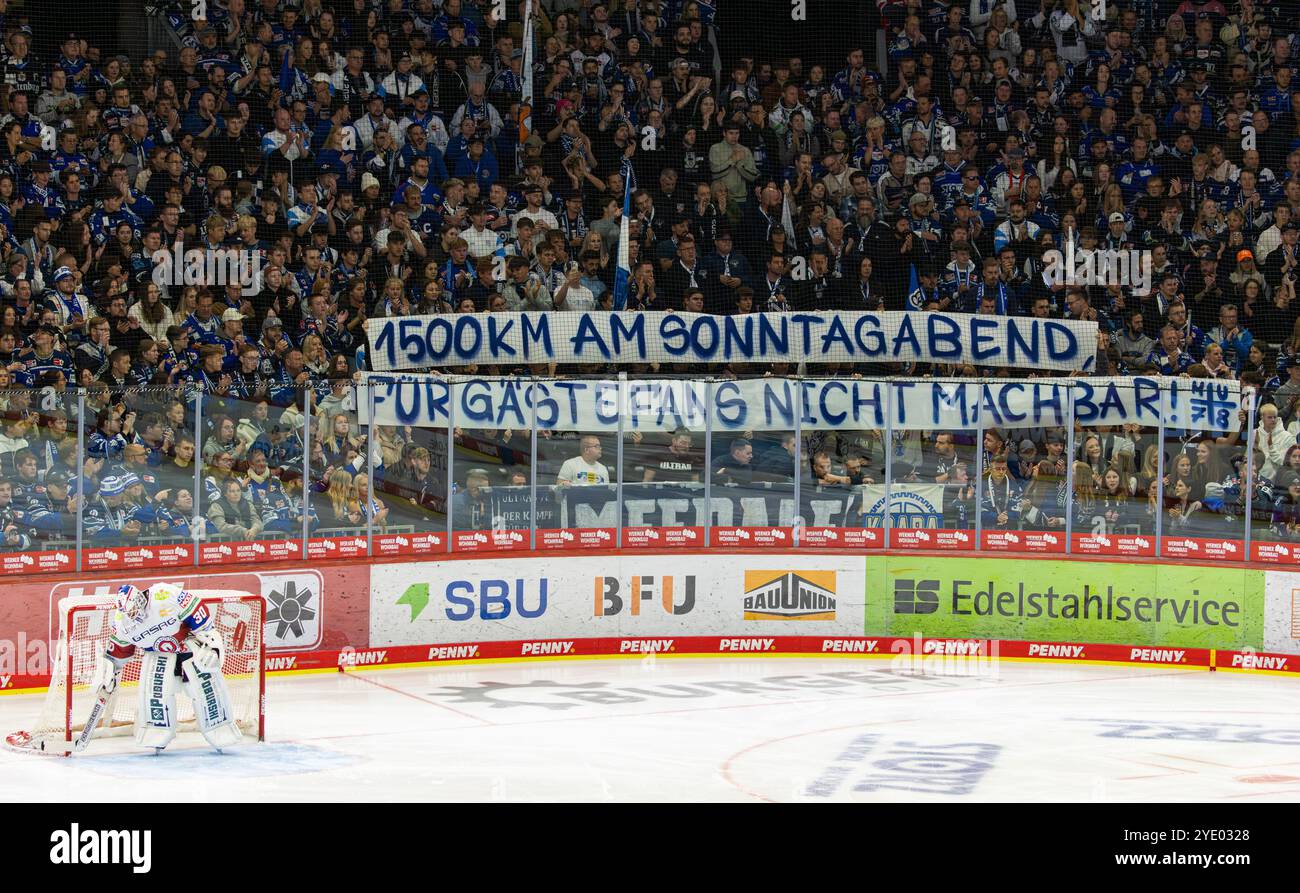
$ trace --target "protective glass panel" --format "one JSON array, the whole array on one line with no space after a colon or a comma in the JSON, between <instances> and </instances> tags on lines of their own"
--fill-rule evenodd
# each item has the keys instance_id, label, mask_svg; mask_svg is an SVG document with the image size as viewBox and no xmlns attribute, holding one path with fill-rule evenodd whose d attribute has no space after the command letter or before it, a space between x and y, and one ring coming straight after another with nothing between
<instances>
[{"instance_id":1,"label":"protective glass panel","mask_svg":"<svg viewBox=\"0 0 1300 893\"><path fill-rule=\"evenodd\" d=\"M75 569L76 556L76 495L78 487L76 397L53 387L36 390L6 388L0 391L0 482L0 576ZM9 385L12 373L0 369L0 375Z\"/></svg>"},{"instance_id":2,"label":"protective glass panel","mask_svg":"<svg viewBox=\"0 0 1300 893\"><path fill-rule=\"evenodd\" d=\"M374 492L387 510L386 522L390 527L411 532L400 534L393 547L405 554L445 553L447 546L447 470L449 458L448 435L445 413L437 418L429 411L430 394L427 389L412 383L395 382L386 384L372 383L375 417L371 423L375 446ZM444 409L451 405L449 395L444 391L439 393Z\"/></svg>"},{"instance_id":3,"label":"protective glass panel","mask_svg":"<svg viewBox=\"0 0 1300 893\"><path fill-rule=\"evenodd\" d=\"M884 388L878 384L848 380L830 379L805 381L803 392L803 421L800 434L801 485L799 513L801 546L811 548L879 548L884 546L883 527L867 524L868 506L864 505L870 487L883 485L885 477L885 447Z\"/></svg>"},{"instance_id":4,"label":"protective glass panel","mask_svg":"<svg viewBox=\"0 0 1300 893\"><path fill-rule=\"evenodd\" d=\"M454 551L506 551L529 550L533 509L531 474L532 415L530 405L535 383L499 379L482 379L456 385L454 393L464 411L459 413L452 459L453 494L451 504ZM553 510L542 512L547 519L553 517Z\"/></svg>"},{"instance_id":5,"label":"protective glass panel","mask_svg":"<svg viewBox=\"0 0 1300 893\"><path fill-rule=\"evenodd\" d=\"M1076 425L1072 474L1072 548L1075 553L1150 557L1155 554L1156 512L1159 440L1157 426L1132 424L1097 424L1097 420L1085 417ZM1128 388L1120 395L1126 405L1132 405L1136 394Z\"/></svg>"},{"instance_id":6,"label":"protective glass panel","mask_svg":"<svg viewBox=\"0 0 1300 893\"><path fill-rule=\"evenodd\" d=\"M291 391L295 398L274 402L265 394L247 393L236 385L224 393L203 396L198 448L202 472L196 524L201 533L200 562L205 565L292 559L302 556L303 516L303 448L307 439L304 391ZM313 517L308 529L317 527Z\"/></svg>"},{"instance_id":7,"label":"protective glass panel","mask_svg":"<svg viewBox=\"0 0 1300 893\"><path fill-rule=\"evenodd\" d=\"M791 547L796 513L794 480L797 472L797 443L798 383L795 379L773 378L714 383L714 420L710 461L712 530L710 544L735 547Z\"/></svg>"},{"instance_id":8,"label":"protective glass panel","mask_svg":"<svg viewBox=\"0 0 1300 893\"><path fill-rule=\"evenodd\" d=\"M706 382L685 380L629 381L625 385L623 405L623 547L702 547L704 540L705 512L704 492L705 470L705 446L708 408Z\"/></svg>"},{"instance_id":9,"label":"protective glass panel","mask_svg":"<svg viewBox=\"0 0 1300 893\"><path fill-rule=\"evenodd\" d=\"M539 408L537 451L537 527L536 548L540 550L614 548L620 521L617 497L618 382L614 380L588 380L569 382L536 382ZM543 404L556 406L557 412L542 412ZM578 408L572 412L564 409L565 405Z\"/></svg>"},{"instance_id":10,"label":"protective glass panel","mask_svg":"<svg viewBox=\"0 0 1300 893\"><path fill-rule=\"evenodd\" d=\"M1244 560L1246 516L1240 497L1240 474L1245 462L1246 433L1244 424L1234 431L1218 430L1207 425L1169 426L1164 433L1164 489L1162 501L1162 529L1160 555L1173 558L1208 558L1233 561Z\"/></svg>"},{"instance_id":11,"label":"protective glass panel","mask_svg":"<svg viewBox=\"0 0 1300 893\"><path fill-rule=\"evenodd\" d=\"M308 559L351 558L367 554L367 513L380 512L380 529L388 516L369 495L366 462L367 438L361 429L357 404L357 393L350 379L339 378L330 381L324 388L310 392L312 399L310 481L311 528L308 549Z\"/></svg>"},{"instance_id":12,"label":"protective glass panel","mask_svg":"<svg viewBox=\"0 0 1300 893\"><path fill-rule=\"evenodd\" d=\"M185 566L193 564L193 531L185 512L192 510L193 462L186 467L191 476L185 493L163 482L168 462L174 463L175 435L172 419L179 419L181 427L192 422L192 415L178 399L179 393L173 389L140 387L111 387L102 380L87 387L81 430L84 460L80 483L73 486L87 494L82 511L83 571L131 568Z\"/></svg>"},{"instance_id":13,"label":"protective glass panel","mask_svg":"<svg viewBox=\"0 0 1300 893\"><path fill-rule=\"evenodd\" d=\"M894 549L937 549L961 551L975 549L975 513L979 510L978 465L978 387L966 382L928 382L922 389L895 387L891 403L896 424L888 440L890 468L888 492L889 537L887 544ZM886 511L886 487L882 484L866 486L867 522L873 526L884 526Z\"/></svg>"}]
</instances>

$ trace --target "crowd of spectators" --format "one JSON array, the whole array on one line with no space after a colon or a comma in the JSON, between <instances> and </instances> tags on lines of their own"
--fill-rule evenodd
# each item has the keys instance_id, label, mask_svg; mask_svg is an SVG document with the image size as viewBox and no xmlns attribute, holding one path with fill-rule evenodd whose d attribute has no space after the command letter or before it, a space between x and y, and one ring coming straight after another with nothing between
<instances>
[{"instance_id":1,"label":"crowd of spectators","mask_svg":"<svg viewBox=\"0 0 1300 893\"><path fill-rule=\"evenodd\" d=\"M1238 525L1250 489L1258 525L1291 538L1300 519L1300 304L1295 297L1300 254L1300 18L1281 0L1108 0L1103 18L1085 0L879 0L869 13L884 31L885 58L866 45L839 57L792 21L780 55L725 52L716 7L735 0L534 0L532 135L521 141L518 120L524 80L520 2L485 0L210 0L197 21L188 2L167 6L178 44L139 58L111 54L74 33L35 36L23 15L0 4L0 338L0 516L8 549L71 539L79 512L87 539L250 538L427 521L464 492L527 483L528 432L456 431L461 448L500 463L454 462L442 432L362 428L357 417L367 318L416 314L611 309L624 189L631 183L629 310L729 314L807 310L908 310L1052 317L1097 323L1096 374L1235 379L1260 400L1251 482L1245 434L1077 430L1071 457L1063 431L915 432L848 432L804 438L800 474L812 488L879 482L890 449L897 479L945 484L945 525L1056 528L1071 510L1078 530ZM911 364L656 366L624 367L632 375L1041 375L1042 371ZM609 484L610 438L569 431L538 447L545 485ZM1127 280L1069 285L1048 268L1047 250L1137 252L1150 258L1150 292ZM789 450L781 433L722 443L690 463L721 486ZM254 282L188 282L155 258L196 248L239 250L256 259ZM647 441L628 475L678 481L657 459L701 449L667 434ZM591 366L463 367L434 371L547 376L609 374Z\"/></svg>"}]
</instances>

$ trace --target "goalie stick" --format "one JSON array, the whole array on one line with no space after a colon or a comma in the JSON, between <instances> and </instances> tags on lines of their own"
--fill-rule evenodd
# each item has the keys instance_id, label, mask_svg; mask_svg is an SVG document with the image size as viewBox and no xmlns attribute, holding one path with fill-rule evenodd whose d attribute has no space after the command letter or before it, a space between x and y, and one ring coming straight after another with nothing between
<instances>
[{"instance_id":1,"label":"goalie stick","mask_svg":"<svg viewBox=\"0 0 1300 893\"><path fill-rule=\"evenodd\" d=\"M84 750L96 731L108 706L116 695L120 672L120 669L114 666L111 678L101 685L96 695L96 699L84 728L75 741L73 747L73 752L80 752Z\"/></svg>"}]
</instances>

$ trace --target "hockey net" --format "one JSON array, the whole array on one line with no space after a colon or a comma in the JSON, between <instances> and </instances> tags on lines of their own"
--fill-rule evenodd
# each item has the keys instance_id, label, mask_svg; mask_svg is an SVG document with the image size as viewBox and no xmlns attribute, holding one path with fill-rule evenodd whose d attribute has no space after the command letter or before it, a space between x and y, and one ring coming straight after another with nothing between
<instances>
[{"instance_id":1,"label":"hockey net","mask_svg":"<svg viewBox=\"0 0 1300 893\"><path fill-rule=\"evenodd\" d=\"M60 629L51 681L39 719L29 730L9 734L5 740L10 747L56 753L70 753L92 709L104 669L103 657L112 628L115 601L110 597L84 596L62 599L59 603ZM262 597L243 592L191 590L207 606L227 648L222 667L237 722L246 739L264 740L264 650L263 627L265 606ZM104 717L93 738L132 735L138 707L142 657L139 652L124 666L109 714ZM183 690L178 692L176 705L179 732L197 730L193 706Z\"/></svg>"}]
</instances>

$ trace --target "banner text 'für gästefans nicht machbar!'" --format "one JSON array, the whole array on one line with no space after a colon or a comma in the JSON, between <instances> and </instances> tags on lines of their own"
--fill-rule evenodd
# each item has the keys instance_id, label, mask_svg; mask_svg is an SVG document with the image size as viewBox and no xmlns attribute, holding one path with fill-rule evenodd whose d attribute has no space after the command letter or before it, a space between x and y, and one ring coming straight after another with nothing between
<instances>
[{"instance_id":1,"label":"banner text 'f\u00fcr g\u00e4stefans nicht machbar!'","mask_svg":"<svg viewBox=\"0 0 1300 893\"><path fill-rule=\"evenodd\" d=\"M801 379L770 377L738 380L658 379L542 379L432 375L416 373L369 373L362 378L374 396L359 401L360 421L369 425L372 399L375 424L438 428L452 425L488 430L512 429L575 430L588 432L705 430L710 424L715 432L811 430L815 429L972 430L978 427L1010 429L1065 426L1072 420L1085 427L1136 425L1154 429L1226 432L1239 431L1243 398L1238 381L1149 377L1093 377L1026 379Z\"/></svg>"}]
</instances>

